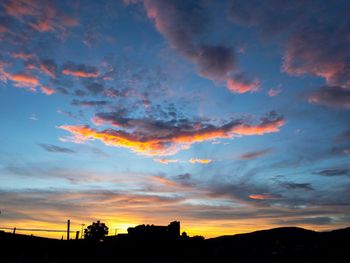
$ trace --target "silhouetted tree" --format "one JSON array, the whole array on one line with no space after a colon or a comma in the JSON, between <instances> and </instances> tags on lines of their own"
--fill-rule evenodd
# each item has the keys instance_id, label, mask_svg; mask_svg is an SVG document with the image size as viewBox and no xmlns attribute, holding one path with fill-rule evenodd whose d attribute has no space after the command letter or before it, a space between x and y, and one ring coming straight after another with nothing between
<instances>
[{"instance_id":1,"label":"silhouetted tree","mask_svg":"<svg viewBox=\"0 0 350 263\"><path fill-rule=\"evenodd\" d=\"M87 239L99 241L103 240L103 239L108 233L108 228L105 224L100 222L101 221L96 221L98 222L94 222L85 229L84 230L84 238Z\"/></svg>"}]
</instances>

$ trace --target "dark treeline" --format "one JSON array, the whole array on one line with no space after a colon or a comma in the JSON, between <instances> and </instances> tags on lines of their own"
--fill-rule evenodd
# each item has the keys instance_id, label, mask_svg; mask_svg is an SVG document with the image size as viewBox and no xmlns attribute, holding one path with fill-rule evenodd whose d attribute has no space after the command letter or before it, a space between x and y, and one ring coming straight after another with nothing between
<instances>
[{"instance_id":1,"label":"dark treeline","mask_svg":"<svg viewBox=\"0 0 350 263\"><path fill-rule=\"evenodd\" d=\"M207 239L185 236L171 237L134 236L128 235L110 236L99 242L85 239L75 240L57 240L0 232L0 262L150 262L154 263L163 262L171 263L176 262L235 262L239 263L250 262L309 262L350 262L350 228L326 232L316 232L299 228L279 228L244 234Z\"/></svg>"}]
</instances>

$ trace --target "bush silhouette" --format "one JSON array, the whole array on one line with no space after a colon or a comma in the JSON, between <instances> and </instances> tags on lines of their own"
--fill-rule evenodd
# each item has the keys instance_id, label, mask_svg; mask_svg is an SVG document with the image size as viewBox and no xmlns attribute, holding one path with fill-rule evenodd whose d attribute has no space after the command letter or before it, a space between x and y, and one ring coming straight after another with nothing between
<instances>
[{"instance_id":1,"label":"bush silhouette","mask_svg":"<svg viewBox=\"0 0 350 263\"><path fill-rule=\"evenodd\" d=\"M94 222L90 225L84 230L84 238L86 239L98 241L102 241L104 237L108 234L108 228L105 224L100 222L101 221L96 221L98 222Z\"/></svg>"}]
</instances>

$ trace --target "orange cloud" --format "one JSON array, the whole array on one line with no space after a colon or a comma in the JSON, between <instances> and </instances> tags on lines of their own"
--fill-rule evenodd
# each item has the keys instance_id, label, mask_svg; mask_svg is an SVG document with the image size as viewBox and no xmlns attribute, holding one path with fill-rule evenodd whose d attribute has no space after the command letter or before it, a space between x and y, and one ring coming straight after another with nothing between
<instances>
[{"instance_id":1,"label":"orange cloud","mask_svg":"<svg viewBox=\"0 0 350 263\"><path fill-rule=\"evenodd\" d=\"M191 158L189 161L189 162L195 164L193 163L208 164L212 162L212 160L208 159L203 159Z\"/></svg>"},{"instance_id":2,"label":"orange cloud","mask_svg":"<svg viewBox=\"0 0 350 263\"><path fill-rule=\"evenodd\" d=\"M54 89L49 87L41 86L40 88L43 93L47 95L51 95L55 93L57 91Z\"/></svg>"},{"instance_id":3,"label":"orange cloud","mask_svg":"<svg viewBox=\"0 0 350 263\"><path fill-rule=\"evenodd\" d=\"M6 73L6 78L9 79L14 82L14 86L19 87L25 87L33 89L37 86L39 85L39 83L38 79L34 76L24 73L14 74Z\"/></svg>"},{"instance_id":4,"label":"orange cloud","mask_svg":"<svg viewBox=\"0 0 350 263\"><path fill-rule=\"evenodd\" d=\"M44 21L39 21L36 23L31 23L32 28L40 32L45 32L54 31L54 24L52 24L52 21L46 20Z\"/></svg>"},{"instance_id":5,"label":"orange cloud","mask_svg":"<svg viewBox=\"0 0 350 263\"><path fill-rule=\"evenodd\" d=\"M279 118L275 120L270 122L263 123L259 125L249 125L243 124L238 126L233 129L233 132L238 135L262 135L268 133L278 132L279 131L281 126L285 125L285 120L281 118Z\"/></svg>"},{"instance_id":6,"label":"orange cloud","mask_svg":"<svg viewBox=\"0 0 350 263\"><path fill-rule=\"evenodd\" d=\"M249 198L256 200L265 200L278 199L279 197L280 196L269 194L252 194L248 196L250 197Z\"/></svg>"},{"instance_id":7,"label":"orange cloud","mask_svg":"<svg viewBox=\"0 0 350 263\"><path fill-rule=\"evenodd\" d=\"M10 15L15 17L19 17L28 15L32 15L30 16L37 14L37 12L34 5L33 5L32 1L18 0L20 1L10 1L5 4L4 5L5 11Z\"/></svg>"},{"instance_id":8,"label":"orange cloud","mask_svg":"<svg viewBox=\"0 0 350 263\"><path fill-rule=\"evenodd\" d=\"M88 140L99 140L108 145L118 147L128 148L135 152L151 156L160 155L158 156L172 155L183 149L188 149L194 143L202 142L222 138L233 138L234 136L249 135L261 135L267 133L278 132L284 121L282 117L271 119L263 119L261 123L257 125L240 124L242 122L231 122L222 126L217 127L212 125L208 125L201 127L201 125L197 125L190 129L175 128L171 126L165 127L166 123L160 126L146 120L135 120L129 119L119 120L123 125L117 127L128 130L133 129L134 133L121 130L108 129L100 131L94 129L87 126L74 126L64 125L58 127L72 133L74 137L70 140L74 142L82 142Z\"/></svg>"},{"instance_id":9,"label":"orange cloud","mask_svg":"<svg viewBox=\"0 0 350 263\"><path fill-rule=\"evenodd\" d=\"M161 144L159 140L154 140L142 141L135 136L122 132L111 130L107 130L100 132L92 129L87 126L72 126L64 125L58 127L72 133L75 137L75 141L80 141L93 140L97 139L100 140L107 145L112 146L127 148L129 148L136 152L141 153L148 155L164 155L173 154L175 150L168 149L163 145Z\"/></svg>"},{"instance_id":10,"label":"orange cloud","mask_svg":"<svg viewBox=\"0 0 350 263\"><path fill-rule=\"evenodd\" d=\"M66 75L71 75L76 77L85 78L89 78L98 77L99 75L99 73L97 72L86 72L81 70L65 69L61 72Z\"/></svg>"},{"instance_id":11,"label":"orange cloud","mask_svg":"<svg viewBox=\"0 0 350 263\"><path fill-rule=\"evenodd\" d=\"M163 164L176 163L179 161L176 159L167 159L157 158L155 159L153 160L155 161Z\"/></svg>"},{"instance_id":12,"label":"orange cloud","mask_svg":"<svg viewBox=\"0 0 350 263\"><path fill-rule=\"evenodd\" d=\"M167 186L174 187L179 185L177 183L166 178L161 176L152 176L152 179L157 182L158 182Z\"/></svg>"},{"instance_id":13,"label":"orange cloud","mask_svg":"<svg viewBox=\"0 0 350 263\"><path fill-rule=\"evenodd\" d=\"M251 81L247 81L246 79L240 78L230 78L226 80L227 86L227 87L231 92L243 94L241 93L254 92L255 92L259 89L260 83L260 81L256 79L257 80Z\"/></svg>"},{"instance_id":14,"label":"orange cloud","mask_svg":"<svg viewBox=\"0 0 350 263\"><path fill-rule=\"evenodd\" d=\"M68 16L61 11L50 1L43 1L21 0L9 0L4 6L5 10L7 14L14 17L22 22L26 23L30 26L35 30L41 32L46 32L58 30L65 30L66 27L72 27L77 25L78 21L73 18ZM27 20L28 16L30 18Z\"/></svg>"},{"instance_id":15,"label":"orange cloud","mask_svg":"<svg viewBox=\"0 0 350 263\"><path fill-rule=\"evenodd\" d=\"M7 32L7 28L5 26L1 25L0 26L0 33L3 33Z\"/></svg>"}]
</instances>

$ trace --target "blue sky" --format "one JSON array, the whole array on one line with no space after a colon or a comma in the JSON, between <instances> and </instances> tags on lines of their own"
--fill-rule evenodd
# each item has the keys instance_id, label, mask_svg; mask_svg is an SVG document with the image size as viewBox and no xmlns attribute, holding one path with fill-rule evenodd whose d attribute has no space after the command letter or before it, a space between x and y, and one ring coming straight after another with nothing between
<instances>
[{"instance_id":1,"label":"blue sky","mask_svg":"<svg viewBox=\"0 0 350 263\"><path fill-rule=\"evenodd\" d=\"M349 176L350 132L349 121L350 95L350 65L348 1L281 2L274 0L264 1L166 1L156 0L114 1L67 1L7 0L0 5L0 146L0 226L60 228L69 217L75 228L80 229L80 224L100 219L122 233L129 226L141 223L165 224L177 218L188 233L213 236L287 225L295 225L321 230L348 226L349 220Z\"/></svg>"}]
</instances>

